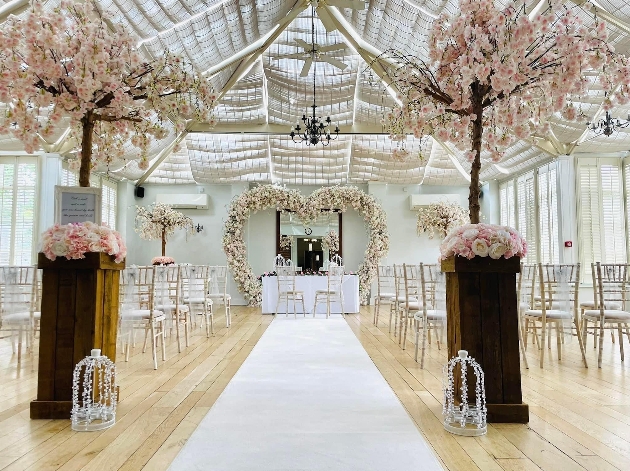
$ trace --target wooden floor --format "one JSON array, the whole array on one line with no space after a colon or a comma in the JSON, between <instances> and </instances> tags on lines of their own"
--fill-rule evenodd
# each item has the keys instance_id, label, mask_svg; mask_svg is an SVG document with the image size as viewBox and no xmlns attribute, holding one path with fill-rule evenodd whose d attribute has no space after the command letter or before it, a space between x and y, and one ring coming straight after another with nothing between
<instances>
[{"instance_id":1,"label":"wooden floor","mask_svg":"<svg viewBox=\"0 0 630 471\"><path fill-rule=\"evenodd\" d=\"M596 368L596 354L590 342L587 350L590 368L581 367L577 341L568 342L561 365L556 359L555 345L543 371L537 365L535 348L529 347L530 370L523 370L524 395L531 412L529 425L490 425L487 436L477 438L457 437L445 432L441 425L442 377L441 371L446 355L433 344L428 351L428 360L423 371L413 359L413 344L404 352L388 333L386 325L373 326L371 309L365 307L360 315L347 316L348 322L372 359L398 396L447 469L454 471L494 470L630 470L630 358L623 366L617 348L607 339L602 370ZM137 348L128 364L118 357L118 375L121 393L116 426L101 432L72 432L68 421L30 421L29 402L35 396L37 352L25 358L19 369L7 338L0 341L0 470L164 470L208 411L266 329L274 316L260 316L260 310L234 306L232 327L218 329L215 336L208 340L200 330L195 331L189 348L177 355L174 340L168 344L168 361L154 371L149 353L143 354ZM221 316L217 314L217 324L223 324Z\"/></svg>"}]
</instances>

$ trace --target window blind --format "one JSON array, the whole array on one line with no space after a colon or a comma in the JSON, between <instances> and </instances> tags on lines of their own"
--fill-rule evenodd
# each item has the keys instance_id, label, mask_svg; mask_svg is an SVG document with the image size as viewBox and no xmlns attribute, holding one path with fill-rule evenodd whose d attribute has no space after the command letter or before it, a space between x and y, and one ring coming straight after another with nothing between
<instances>
[{"instance_id":1,"label":"window blind","mask_svg":"<svg viewBox=\"0 0 630 471\"><path fill-rule=\"evenodd\" d=\"M504 225L512 227L516 227L515 218L514 184L513 180L506 181L500 185L500 211L501 225Z\"/></svg>"},{"instance_id":2,"label":"window blind","mask_svg":"<svg viewBox=\"0 0 630 471\"><path fill-rule=\"evenodd\" d=\"M16 158L9 162L0 162L0 264L9 265L31 265L33 261L35 213L35 201L37 194L37 163L30 161L24 161Z\"/></svg>"},{"instance_id":3,"label":"window blind","mask_svg":"<svg viewBox=\"0 0 630 471\"><path fill-rule=\"evenodd\" d=\"M558 223L557 188L556 170L555 165L548 165L538 170L538 177L539 243L540 262L555 264L559 263L559 246Z\"/></svg>"},{"instance_id":4,"label":"window blind","mask_svg":"<svg viewBox=\"0 0 630 471\"><path fill-rule=\"evenodd\" d=\"M534 176L534 172L530 172L517 179L517 201L519 210L518 215L517 228L528 244L528 252L524 260L525 263L535 263L537 260L537 251L538 247L537 240L537 223Z\"/></svg>"},{"instance_id":5,"label":"window blind","mask_svg":"<svg viewBox=\"0 0 630 471\"><path fill-rule=\"evenodd\" d=\"M589 267L591 263L599 261L603 263L625 263L626 257L625 237L626 233L623 209L621 170L618 162L609 163L605 160L590 160L580 163L578 171L580 188L579 205L580 225L579 229L580 239L580 261L584 267Z\"/></svg>"}]
</instances>

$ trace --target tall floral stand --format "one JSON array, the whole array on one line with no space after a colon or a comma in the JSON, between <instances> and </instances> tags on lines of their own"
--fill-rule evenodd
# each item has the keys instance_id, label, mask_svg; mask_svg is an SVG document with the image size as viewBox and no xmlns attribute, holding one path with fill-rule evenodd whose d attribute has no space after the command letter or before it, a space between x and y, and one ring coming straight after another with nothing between
<instances>
[{"instance_id":1,"label":"tall floral stand","mask_svg":"<svg viewBox=\"0 0 630 471\"><path fill-rule=\"evenodd\" d=\"M72 406L72 382L74 366L90 353L92 349L100 349L105 356L115 360L118 317L120 272L125 266L124 262L116 263L113 256L98 252L85 253L85 259L69 260L59 257L53 262L40 253L37 267L43 270L42 285L39 361L37 399L31 402L30 419L69 419Z\"/></svg>"},{"instance_id":2,"label":"tall floral stand","mask_svg":"<svg viewBox=\"0 0 630 471\"><path fill-rule=\"evenodd\" d=\"M491 423L527 423L529 419L528 405L522 403L522 395L520 366L516 285L516 275L520 270L520 257L494 259L487 257L475 257L471 260L458 256L453 256L442 261L442 271L446 273L448 352L449 359L457 355L459 350L467 350L469 355L477 360L485 374L487 410L487 421ZM469 384L469 397L474 397L474 384ZM461 385L455 385L458 391Z\"/></svg>"}]
</instances>

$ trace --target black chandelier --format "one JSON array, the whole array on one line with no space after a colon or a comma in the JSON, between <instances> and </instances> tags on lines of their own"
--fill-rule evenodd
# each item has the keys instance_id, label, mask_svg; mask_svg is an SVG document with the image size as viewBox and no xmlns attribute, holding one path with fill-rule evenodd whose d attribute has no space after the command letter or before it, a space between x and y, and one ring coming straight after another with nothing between
<instances>
[{"instance_id":1,"label":"black chandelier","mask_svg":"<svg viewBox=\"0 0 630 471\"><path fill-rule=\"evenodd\" d=\"M612 118L609 111L606 111L604 118L596 122L588 122L587 126L589 130L595 133L595 136L603 135L607 136L611 136L612 134L620 129L630 126L630 113L628 116L627 120L621 120L618 118Z\"/></svg>"},{"instance_id":2,"label":"black chandelier","mask_svg":"<svg viewBox=\"0 0 630 471\"><path fill-rule=\"evenodd\" d=\"M331 141L337 139L339 132L339 127L336 125L332 135L330 130L331 120L329 116L324 119L316 116L316 69L317 63L316 59L315 36L315 8L313 5L312 20L312 44L311 59L313 62L313 96L312 115L307 117L306 113L301 117L302 124L298 121L297 125L291 128L290 136L295 143L306 143L308 146L320 143L324 146L329 145Z\"/></svg>"}]
</instances>

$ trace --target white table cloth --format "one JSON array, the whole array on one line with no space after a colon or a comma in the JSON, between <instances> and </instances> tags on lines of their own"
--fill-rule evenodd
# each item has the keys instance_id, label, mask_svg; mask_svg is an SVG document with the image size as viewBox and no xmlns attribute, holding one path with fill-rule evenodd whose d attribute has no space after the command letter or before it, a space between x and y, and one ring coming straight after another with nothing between
<instances>
[{"instance_id":1,"label":"white table cloth","mask_svg":"<svg viewBox=\"0 0 630 471\"><path fill-rule=\"evenodd\" d=\"M304 292L304 302L307 313L312 313L316 290L327 290L327 276L296 276L296 285L295 290ZM344 313L359 313L359 281L357 275L344 275L342 287L344 302ZM262 278L263 285L262 304L262 314L271 314L276 312L276 305L278 297L278 286L277 277L273 276L266 276ZM337 302L331 302L331 313L341 313L341 305ZM326 313L326 304L322 303L317 305L317 313ZM302 313L302 306L299 301L296 305L296 313ZM282 313L287 312L284 301L282 301L280 308ZM293 313L293 302L289 300L288 312Z\"/></svg>"}]
</instances>

